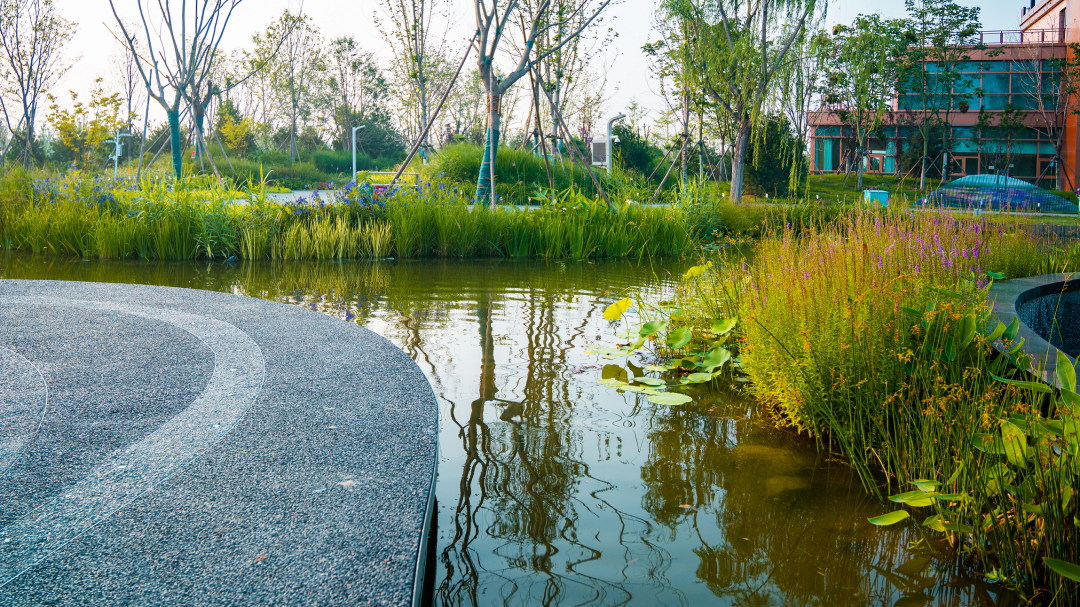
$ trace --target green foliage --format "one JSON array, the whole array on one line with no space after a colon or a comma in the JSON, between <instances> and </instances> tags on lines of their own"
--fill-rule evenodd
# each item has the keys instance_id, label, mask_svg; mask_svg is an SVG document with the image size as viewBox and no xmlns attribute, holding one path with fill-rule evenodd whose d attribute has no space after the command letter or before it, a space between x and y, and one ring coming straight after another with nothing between
<instances>
[{"instance_id":1,"label":"green foliage","mask_svg":"<svg viewBox=\"0 0 1080 607\"><path fill-rule=\"evenodd\" d=\"M772 422L814 436L821 448L842 455L859 473L867 490L881 494L881 483L902 490L890 499L909 508L935 508L925 526L961 539L959 547L979 559L987 573L1030 599L1050 587L1052 596L1076 600L1077 586L1041 565L1047 559L1080 563L1077 507L1070 501L1080 473L1077 453L1080 401L1070 390L1077 383L1070 363L1060 364L1060 402L1045 419L1050 388L1025 378L1029 362L1016 339L1019 324L991 326L986 294L990 280L1080 269L1080 245L1028 234L1022 227L935 213L878 212L863 209L832 221L810 218L802 222L771 222L748 260L725 253L686 273L680 294L668 302L637 302L638 314L651 315L642 336L692 330L690 350L656 352L672 363L654 368L678 370L688 380L706 348L724 348L732 353L731 366L750 394L770 408ZM909 516L906 509L870 521L878 525L893 524ZM737 324L719 320L737 317Z\"/></svg>"},{"instance_id":2,"label":"green foliage","mask_svg":"<svg viewBox=\"0 0 1080 607\"><path fill-rule=\"evenodd\" d=\"M469 198L445 184L425 184L419 189L405 188L393 194L378 193L368 184L347 189L345 195L329 192L298 204L278 205L267 198L265 184L252 182L243 190L226 187L207 177L196 177L175 185L169 179L119 187L75 173L45 182L31 182L14 174L0 185L0 190L16 190L2 207L5 219L0 237L6 247L47 254L67 254L98 258L189 259L194 258L315 259L496 256L570 258L684 255L694 246L682 208L620 204L613 213L603 202L570 189L545 196L543 207L524 210L470 204Z\"/></svg>"},{"instance_id":3,"label":"green foliage","mask_svg":"<svg viewBox=\"0 0 1080 607\"><path fill-rule=\"evenodd\" d=\"M771 117L763 129L763 138L751 140L745 177L745 190L751 194L762 196L767 193L773 198L788 193L792 164L796 158L802 158L802 147L786 119L779 117ZM808 171L804 162L798 174L796 191L801 191L806 179Z\"/></svg>"}]
</instances>

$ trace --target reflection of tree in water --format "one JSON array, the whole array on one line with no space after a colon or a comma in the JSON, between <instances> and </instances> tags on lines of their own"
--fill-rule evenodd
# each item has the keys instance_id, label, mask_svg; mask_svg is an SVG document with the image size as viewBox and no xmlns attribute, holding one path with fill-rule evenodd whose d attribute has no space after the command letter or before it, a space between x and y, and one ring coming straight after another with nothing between
<instances>
[{"instance_id":1,"label":"reflection of tree in water","mask_svg":"<svg viewBox=\"0 0 1080 607\"><path fill-rule=\"evenodd\" d=\"M601 452L632 434L588 425L594 409L579 408L581 384L570 381L568 354L582 344L589 316L600 310L581 303L602 290L642 284L641 271L626 264L548 264L532 262L300 263L285 264L107 263L8 254L0 258L1 276L153 284L225 291L292 303L349 320L385 322L384 332L425 369L457 428L458 445L442 445L462 465L455 504L440 504L451 524L439 557L445 581L437 589L437 604L623 604L635 597L645 603L698 604L689 596L706 586L719 603L746 605L991 605L994 600L984 583L966 581L957 564L912 555L905 545L920 536L914 531L869 529L865 518L883 512L842 467L815 467L814 458L790 458L806 446L736 416L710 416L702 405L684 409L644 408L625 419L648 427L648 435L627 450L645 449L640 506L648 516L633 516L637 504L626 503L630 488L610 485L592 475L584 455L595 439ZM477 321L480 364L478 393L463 398L441 384L458 376L442 357L453 358L455 342L444 335L462 325ZM524 342L496 367L498 338L524 326ZM443 470L439 486L454 482L455 467ZM687 583L682 571L694 572L702 584ZM575 295L591 288L590 297Z\"/></svg>"},{"instance_id":2,"label":"reflection of tree in water","mask_svg":"<svg viewBox=\"0 0 1080 607\"><path fill-rule=\"evenodd\" d=\"M510 567L542 575L542 590L534 591L535 580L522 589L508 576L502 590L503 603L560 604L567 583L580 584L580 579L570 579L554 566L560 543L576 547L582 554L566 566L571 571L579 563L599 558L601 553L577 540L577 506L574 497L589 468L581 460L579 435L571 429L572 399L567 381L559 373L566 369L566 352L584 329L589 314L583 315L565 343L555 317L559 294L548 291L531 291L523 320L527 340L519 357L525 360L525 375L515 386L521 400L508 400L497 397L492 293L483 294L478 305L478 323L482 354L479 397L470 403L468 421L456 419L457 405L452 404L452 419L458 424L465 457L454 520L454 536L441 555L446 571L445 583L438 590L439 604L480 604L479 587L491 583L481 578L497 573L481 570L470 543L484 535L505 541L497 552ZM499 418L503 423L494 428L484 421L484 406L490 403L503 408ZM486 511L495 517L482 532L479 520L488 500Z\"/></svg>"}]
</instances>

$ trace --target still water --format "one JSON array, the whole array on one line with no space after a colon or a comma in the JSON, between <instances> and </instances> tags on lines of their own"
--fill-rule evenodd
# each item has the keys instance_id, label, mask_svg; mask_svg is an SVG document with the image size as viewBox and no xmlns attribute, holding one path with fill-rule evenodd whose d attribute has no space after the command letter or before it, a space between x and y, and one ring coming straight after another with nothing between
<instances>
[{"instance_id":1,"label":"still water","mask_svg":"<svg viewBox=\"0 0 1080 607\"><path fill-rule=\"evenodd\" d=\"M805 438L771 428L758 406L734 393L713 391L689 406L673 408L650 404L644 397L596 385L605 361L584 352L591 346L613 347L615 330L601 315L607 304L631 292L665 293L686 263L554 262L516 260L222 264L167 262L91 262L77 259L0 254L0 277L136 283L225 291L289 303L358 323L386 337L414 358L430 381L441 406L435 605L880 605L890 607L1003 604L991 585L960 575L956 559L940 560L940 546L924 542L917 526L877 529L865 520L893 509L867 496L856 478L842 464L820 455Z\"/></svg>"}]
</instances>

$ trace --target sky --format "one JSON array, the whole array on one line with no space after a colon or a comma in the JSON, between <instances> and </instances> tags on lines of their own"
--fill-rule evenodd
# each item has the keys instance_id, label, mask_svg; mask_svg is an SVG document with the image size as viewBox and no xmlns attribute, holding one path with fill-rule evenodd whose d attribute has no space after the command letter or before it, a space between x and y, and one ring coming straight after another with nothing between
<instances>
[{"instance_id":1,"label":"sky","mask_svg":"<svg viewBox=\"0 0 1080 607\"><path fill-rule=\"evenodd\" d=\"M608 9L608 24L619 34L605 54L594 58L599 67L608 64L608 97L603 115L615 115L633 100L646 108L659 112L665 106L657 84L650 76L647 59L640 49L644 44L657 39L653 15L656 0L624 0ZM54 0L60 14L78 24L78 31L66 49L67 57L78 59L52 92L59 98L67 98L66 91L89 92L96 77L109 78L110 62L121 46L109 31L115 24L108 0ZM375 51L385 64L390 62L390 52L376 27L373 16L380 8L378 0L306 0L302 6L327 38L352 34L364 48ZM223 41L223 48L250 47L251 36L288 8L297 9L298 0L246 0L236 8ZM880 13L886 17L903 17L905 12L903 0L831 0L828 5L827 24L848 23L859 13ZM1022 0L957 0L960 5L982 7L981 18L984 30L1018 29ZM449 47L463 50L475 24L471 1L448 0L452 19L448 40ZM137 0L113 0L122 17L134 21L137 15Z\"/></svg>"}]
</instances>

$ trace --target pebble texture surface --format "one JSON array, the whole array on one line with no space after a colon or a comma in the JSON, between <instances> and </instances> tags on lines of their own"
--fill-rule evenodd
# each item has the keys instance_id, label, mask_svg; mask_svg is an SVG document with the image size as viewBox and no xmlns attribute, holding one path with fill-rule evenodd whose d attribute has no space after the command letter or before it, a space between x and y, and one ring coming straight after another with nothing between
<instances>
[{"instance_id":1,"label":"pebble texture surface","mask_svg":"<svg viewBox=\"0 0 1080 607\"><path fill-rule=\"evenodd\" d=\"M228 294L146 286L0 280L0 605L300 605L333 604L409 605L436 454L436 405L430 386L414 363L388 341L358 326L291 306Z\"/></svg>"}]
</instances>

